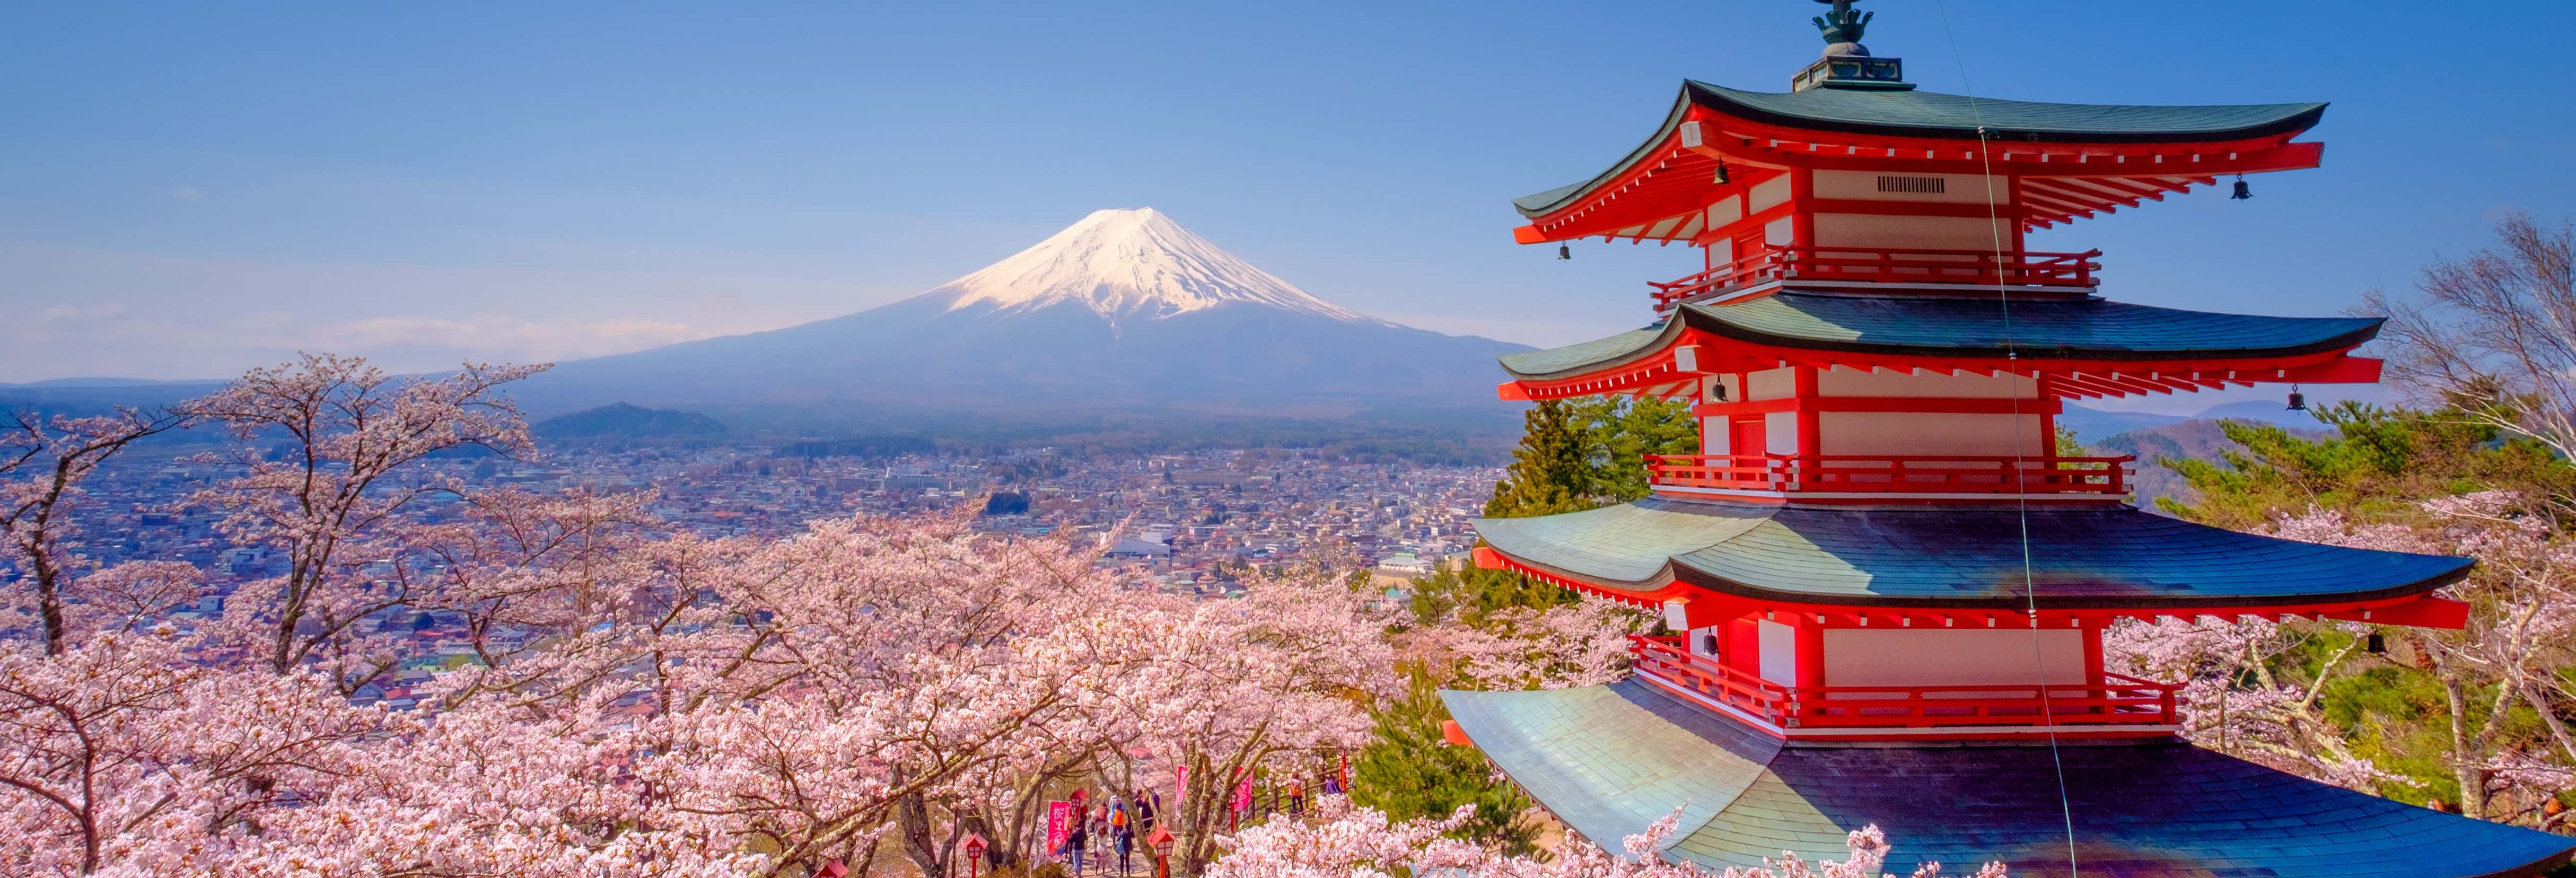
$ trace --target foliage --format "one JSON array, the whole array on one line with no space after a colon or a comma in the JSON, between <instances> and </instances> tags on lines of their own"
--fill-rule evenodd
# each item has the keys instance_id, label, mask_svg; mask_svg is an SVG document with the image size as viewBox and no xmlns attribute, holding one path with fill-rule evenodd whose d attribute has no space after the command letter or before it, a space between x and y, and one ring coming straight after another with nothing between
<instances>
[{"instance_id":1,"label":"foliage","mask_svg":"<svg viewBox=\"0 0 2576 878\"><path fill-rule=\"evenodd\" d=\"M1642 498L1651 493L1644 457L1651 454L1692 454L1699 448L1698 430L1687 401L1605 396L1566 400L1543 400L1525 413L1525 433L1503 481L1499 483L1485 513L1491 517L1520 517L1561 513Z\"/></svg>"},{"instance_id":2,"label":"foliage","mask_svg":"<svg viewBox=\"0 0 2576 878\"><path fill-rule=\"evenodd\" d=\"M1481 752L1445 744L1442 724L1451 718L1438 696L1438 686L1428 674L1415 673L1405 696L1387 703L1373 712L1374 736L1354 760L1352 801L1402 821L1464 813L1447 834L1508 855L1521 856L1534 853L1538 827L1520 816L1534 805L1510 784L1496 781Z\"/></svg>"},{"instance_id":3,"label":"foliage","mask_svg":"<svg viewBox=\"0 0 2576 878\"><path fill-rule=\"evenodd\" d=\"M1489 517L1525 517L1576 511L1596 505L1600 479L1589 453L1589 431L1571 404L1557 400L1542 400L1525 413L1525 433L1503 480L1498 482L1484 512Z\"/></svg>"},{"instance_id":4,"label":"foliage","mask_svg":"<svg viewBox=\"0 0 2576 878\"><path fill-rule=\"evenodd\" d=\"M2314 412L2338 433L2322 440L2304 439L2274 425L2230 419L2220 427L2243 451L2227 450L2219 462L2165 459L2158 462L2181 475L2199 498L2192 504L2159 497L2161 508L2186 519L2237 529L2260 529L2278 515L2316 507L2373 516L2411 516L2413 501L2489 488L2516 490L2536 498L2565 497L2576 485L2576 469L2538 441L2506 435L2455 410L2417 411L2346 401Z\"/></svg>"}]
</instances>

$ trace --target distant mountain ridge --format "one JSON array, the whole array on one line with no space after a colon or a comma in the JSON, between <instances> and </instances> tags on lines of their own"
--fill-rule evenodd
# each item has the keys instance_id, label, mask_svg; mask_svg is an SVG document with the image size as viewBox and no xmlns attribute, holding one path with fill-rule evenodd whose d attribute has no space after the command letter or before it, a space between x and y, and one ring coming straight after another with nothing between
<instances>
[{"instance_id":1,"label":"distant mountain ridge","mask_svg":"<svg viewBox=\"0 0 2576 878\"><path fill-rule=\"evenodd\" d=\"M1098 211L1030 248L922 294L862 312L777 330L677 344L641 352L562 363L515 390L533 412L564 411L619 401L708 412L731 422L788 416L910 423L942 416L1012 419L1027 424L1127 415L1340 419L1385 412L1418 419L1445 414L1506 426L1517 421L1512 408L1495 400L1496 357L1527 347L1473 336L1450 336L1367 317L1314 296L1221 250L1151 208Z\"/></svg>"},{"instance_id":2,"label":"distant mountain ridge","mask_svg":"<svg viewBox=\"0 0 2576 878\"><path fill-rule=\"evenodd\" d=\"M630 438L721 435L727 431L725 425L705 415L687 411L652 409L621 402L609 405L546 419L535 424L533 429L538 435L548 438L585 438L618 437Z\"/></svg>"}]
</instances>

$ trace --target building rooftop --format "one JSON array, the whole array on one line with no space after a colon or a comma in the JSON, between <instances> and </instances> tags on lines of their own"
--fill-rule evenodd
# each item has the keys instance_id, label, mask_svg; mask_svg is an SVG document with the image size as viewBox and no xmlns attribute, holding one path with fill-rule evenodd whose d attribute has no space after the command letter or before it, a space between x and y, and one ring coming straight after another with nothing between
<instances>
[{"instance_id":1,"label":"building rooftop","mask_svg":"<svg viewBox=\"0 0 2576 878\"><path fill-rule=\"evenodd\" d=\"M1565 207L1650 156L1698 108L1746 121L1809 131L1975 141L1981 126L1995 142L2131 144L2221 142L2292 136L2317 124L2327 105L2321 102L2247 105L2180 106L2069 104L2001 100L1914 90L1816 89L1785 93L1747 91L1686 79L1671 113L1656 133L1628 156L1591 179L1514 199L1514 205L1524 216L1537 217Z\"/></svg>"},{"instance_id":2,"label":"building rooftop","mask_svg":"<svg viewBox=\"0 0 2576 878\"><path fill-rule=\"evenodd\" d=\"M2470 559L2346 548L2241 533L2142 512L2132 507L2018 510L2011 508L1863 509L1683 500L1660 497L1580 512L1525 518L1476 519L1473 526L1495 551L1539 570L1611 588L1643 592L1677 581L1744 598L1781 603L1957 609L2168 609L2273 606L2371 601L2420 595L2467 575Z\"/></svg>"},{"instance_id":3,"label":"building rooftop","mask_svg":"<svg viewBox=\"0 0 2576 878\"><path fill-rule=\"evenodd\" d=\"M2001 859L2015 876L2066 876L2070 820L2081 874L2108 876L2266 876L2270 878L2348 878L2531 875L2567 859L2576 839L2455 816L2303 779L2167 738L2138 743L1921 747L1788 745L1631 679L1611 686L1549 691L1442 692L1449 710L1480 751L1569 826L1592 840L1613 843L1680 808L1680 829L1666 841L1666 855L1712 868L1755 867L1787 850L1811 859L1842 858L1846 833L1876 823L1894 844L1888 870L1903 875L1919 862L1938 861L1957 869ZM2065 800L2061 806L2058 763L2063 763Z\"/></svg>"},{"instance_id":4,"label":"building rooftop","mask_svg":"<svg viewBox=\"0 0 2576 878\"><path fill-rule=\"evenodd\" d=\"M2015 353L2025 358L2151 362L2215 358L2248 359L2289 356L2350 349L2375 337L2383 320L2376 318L2295 318L2201 312L2122 303L2091 297L2002 301L1993 296L1887 296L1785 291L1722 303L1683 303L1665 321L1595 341L1503 356L1500 363L1517 378L1542 380L1582 374L1658 354L1689 329L1741 342L1783 348L1909 356L2002 357Z\"/></svg>"}]
</instances>

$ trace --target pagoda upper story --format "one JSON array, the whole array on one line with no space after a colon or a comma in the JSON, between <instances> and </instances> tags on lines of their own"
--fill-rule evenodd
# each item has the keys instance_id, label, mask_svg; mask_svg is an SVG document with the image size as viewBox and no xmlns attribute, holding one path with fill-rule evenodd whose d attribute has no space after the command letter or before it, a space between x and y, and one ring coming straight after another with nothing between
<instances>
[{"instance_id":1,"label":"pagoda upper story","mask_svg":"<svg viewBox=\"0 0 2576 878\"><path fill-rule=\"evenodd\" d=\"M2320 120L2325 103L2194 106L2078 105L1997 100L1922 91L1903 81L1901 59L1874 56L1857 42L1868 17L1842 2L1818 21L1829 47L1784 93L1752 92L1688 80L1661 126L1641 145L1591 179L1514 200L1529 223L1514 231L1523 244L1593 239L1686 243L1704 250L1703 271L1650 285L1655 324L1610 338L1507 357L1503 399L1535 400L1619 393L1694 400L1703 431L1700 453L1652 460L1654 482L1661 493L1786 502L1988 502L2004 499L2115 505L2129 496L2127 458L2057 456L2054 421L2066 400L2283 383L2364 383L2378 380L2381 363L2351 353L2379 331L2377 319L2272 317L2181 311L2105 299L2100 252L2033 252L2023 245L2028 231L2162 199L2229 176L2318 167L2323 146L2294 140Z\"/></svg>"}]
</instances>

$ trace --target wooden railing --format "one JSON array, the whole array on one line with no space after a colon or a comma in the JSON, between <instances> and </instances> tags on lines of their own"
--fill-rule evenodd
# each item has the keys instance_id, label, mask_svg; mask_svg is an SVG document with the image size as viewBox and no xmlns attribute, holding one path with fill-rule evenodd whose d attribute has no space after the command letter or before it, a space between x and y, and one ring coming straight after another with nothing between
<instances>
[{"instance_id":1,"label":"wooden railing","mask_svg":"<svg viewBox=\"0 0 2576 878\"><path fill-rule=\"evenodd\" d=\"M2125 497L2133 456L2102 457L1918 456L1886 457L1844 455L1792 456L1752 455L1646 455L1650 481L1654 486L1728 489L1773 492L1848 492L1977 494L2097 494Z\"/></svg>"},{"instance_id":2,"label":"wooden railing","mask_svg":"<svg viewBox=\"0 0 2576 878\"><path fill-rule=\"evenodd\" d=\"M1886 728L1932 729L1967 726L2163 726L2177 723L2176 698L2180 687L2107 672L2089 684L2001 684L1897 687L1849 686L1794 687L1775 683L1687 652L1679 637L1631 636L1632 668L1748 713L1779 729Z\"/></svg>"},{"instance_id":3,"label":"wooden railing","mask_svg":"<svg viewBox=\"0 0 2576 878\"><path fill-rule=\"evenodd\" d=\"M1786 279L2090 288L2098 285L2099 249L2081 252L1997 251L1887 248L1821 247L1766 245L1759 250L1703 272L1669 282L1650 282L1659 312L1684 299Z\"/></svg>"}]
</instances>

